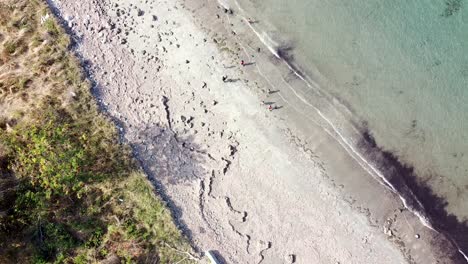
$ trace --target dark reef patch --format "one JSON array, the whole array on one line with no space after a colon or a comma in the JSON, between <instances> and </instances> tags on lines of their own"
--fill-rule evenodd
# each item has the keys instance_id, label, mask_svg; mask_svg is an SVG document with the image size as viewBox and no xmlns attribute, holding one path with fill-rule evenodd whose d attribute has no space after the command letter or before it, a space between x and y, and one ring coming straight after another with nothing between
<instances>
[{"instance_id":1,"label":"dark reef patch","mask_svg":"<svg viewBox=\"0 0 468 264\"><path fill-rule=\"evenodd\" d=\"M293 47L289 45L283 45L275 48L275 51L276 53L279 57L287 62L292 62L293 58L294 59L292 55L291 54L292 49L293 51Z\"/></svg>"},{"instance_id":2,"label":"dark reef patch","mask_svg":"<svg viewBox=\"0 0 468 264\"><path fill-rule=\"evenodd\" d=\"M462 0L446 0L445 3L445 8L441 16L444 17L449 17L460 11L462 7Z\"/></svg>"},{"instance_id":3,"label":"dark reef patch","mask_svg":"<svg viewBox=\"0 0 468 264\"><path fill-rule=\"evenodd\" d=\"M373 164L383 175L393 187L399 195L403 197L406 201L406 206L411 210L420 213L422 217L426 219L428 223L446 239L451 242L452 246L445 243L440 243L434 246L453 261L453 263L466 263L466 259L463 256L456 248L464 252L468 252L468 221L460 222L455 215L448 213L446 209L448 202L442 197L438 195L431 189L427 183L420 180L413 167L400 160L397 155L380 147L371 133L365 125L361 130L361 139L358 144L358 148L365 158Z\"/></svg>"}]
</instances>

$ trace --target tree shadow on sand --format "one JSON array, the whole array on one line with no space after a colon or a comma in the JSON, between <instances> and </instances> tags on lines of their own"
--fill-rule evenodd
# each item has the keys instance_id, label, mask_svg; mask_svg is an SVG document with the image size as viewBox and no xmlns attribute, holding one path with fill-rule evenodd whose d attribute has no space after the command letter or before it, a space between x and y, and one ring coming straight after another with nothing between
<instances>
[{"instance_id":1,"label":"tree shadow on sand","mask_svg":"<svg viewBox=\"0 0 468 264\"><path fill-rule=\"evenodd\" d=\"M138 129L138 138L137 142L131 142L135 153L144 164L149 173L156 178L167 183L172 184L188 183L193 181L199 179L206 174L205 169L200 165L206 161L206 153L198 144L194 143L193 136L176 136L170 128L155 125Z\"/></svg>"},{"instance_id":2,"label":"tree shadow on sand","mask_svg":"<svg viewBox=\"0 0 468 264\"><path fill-rule=\"evenodd\" d=\"M183 213L181 208L176 205L169 196L165 186L170 185L185 185L192 184L205 176L208 172L202 165L210 161L206 152L198 144L194 142L193 136L180 136L175 134L170 128L156 125L138 128L133 130L139 131L137 138L130 143L135 156L139 161L142 168L148 176L158 193L167 204L173 215L175 223L187 238L192 241L192 233L188 228L186 224L181 218ZM191 245L199 251L201 251L195 245Z\"/></svg>"}]
</instances>

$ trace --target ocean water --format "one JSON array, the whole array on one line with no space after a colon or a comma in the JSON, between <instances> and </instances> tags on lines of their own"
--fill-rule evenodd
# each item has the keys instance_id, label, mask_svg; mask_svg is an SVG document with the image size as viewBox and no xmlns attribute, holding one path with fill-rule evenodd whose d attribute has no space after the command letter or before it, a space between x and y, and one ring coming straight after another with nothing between
<instances>
[{"instance_id":1,"label":"ocean water","mask_svg":"<svg viewBox=\"0 0 468 264\"><path fill-rule=\"evenodd\" d=\"M330 97L330 103L335 104L341 113L353 123L362 127L364 123L380 147L395 154L399 159L414 168L419 182L431 188L436 195L447 201L445 211L456 216L460 222L468 221L468 2L461 0L397 0L393 1L375 0L238 0L235 5L241 8L242 15L257 21L253 26L262 34L270 36L282 45L292 47L288 52L289 56L305 75L317 85L309 88L321 90ZM333 118L334 114L324 108L324 114ZM311 103L321 105L310 97Z\"/></svg>"}]
</instances>

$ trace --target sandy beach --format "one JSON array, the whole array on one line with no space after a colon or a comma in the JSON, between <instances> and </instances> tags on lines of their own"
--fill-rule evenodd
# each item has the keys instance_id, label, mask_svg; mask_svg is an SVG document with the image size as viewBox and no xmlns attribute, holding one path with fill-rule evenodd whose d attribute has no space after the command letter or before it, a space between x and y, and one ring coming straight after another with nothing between
<instances>
[{"instance_id":1,"label":"sandy beach","mask_svg":"<svg viewBox=\"0 0 468 264\"><path fill-rule=\"evenodd\" d=\"M415 215L406 209L400 199L375 179L319 124L323 121L307 112L306 104L278 76L275 57L259 42L244 19L228 13L215 1L184 0L164 1L98 0L88 1L56 0L49 2L67 27L76 43L74 48L95 85L93 91L105 112L113 118L121 131L124 140L133 147L135 155L171 209L178 224L199 254L211 249L223 263L457 263L461 258L444 237L424 226ZM244 59L246 66L239 64Z\"/></svg>"}]
</instances>

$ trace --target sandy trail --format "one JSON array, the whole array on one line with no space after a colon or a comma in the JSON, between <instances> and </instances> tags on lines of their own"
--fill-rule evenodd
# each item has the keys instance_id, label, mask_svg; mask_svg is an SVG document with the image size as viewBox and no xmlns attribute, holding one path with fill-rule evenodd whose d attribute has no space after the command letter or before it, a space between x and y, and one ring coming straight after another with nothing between
<instances>
[{"instance_id":1,"label":"sandy trail","mask_svg":"<svg viewBox=\"0 0 468 264\"><path fill-rule=\"evenodd\" d=\"M178 222L199 252L214 250L225 263L437 263L452 263L442 253L432 250L431 244L444 242L420 224L414 216L403 208L401 202L363 170L318 124L320 120L306 115L303 104L275 76L272 57L266 52L253 52L261 45L254 40L242 43L238 36L249 37L248 29L239 18L227 16L214 1L152 1L111 0L101 1L51 1L77 41L76 49L95 84L94 91L103 108L116 120L125 138L134 148L135 154L172 209ZM269 112L262 100L282 107ZM258 62L244 67L238 65L241 59ZM228 76L228 83L221 80L224 75ZM269 95L268 89L280 91Z\"/></svg>"}]
</instances>

